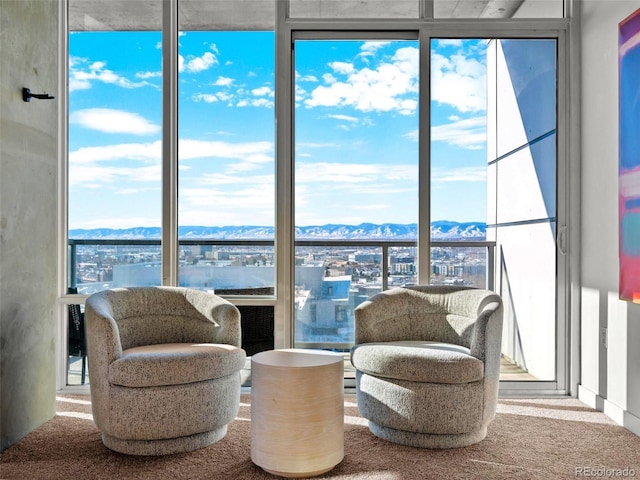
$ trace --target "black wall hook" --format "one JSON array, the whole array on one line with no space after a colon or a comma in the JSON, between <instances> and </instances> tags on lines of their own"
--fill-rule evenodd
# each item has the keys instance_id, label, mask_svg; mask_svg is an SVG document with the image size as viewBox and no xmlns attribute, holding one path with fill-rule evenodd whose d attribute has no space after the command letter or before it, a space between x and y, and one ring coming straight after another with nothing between
<instances>
[{"instance_id":1,"label":"black wall hook","mask_svg":"<svg viewBox=\"0 0 640 480\"><path fill-rule=\"evenodd\" d=\"M31 93L30 89L28 88L23 88L22 91L22 95L23 101L28 102L30 102L31 98L44 99L54 99L55 97L48 94L37 94Z\"/></svg>"}]
</instances>

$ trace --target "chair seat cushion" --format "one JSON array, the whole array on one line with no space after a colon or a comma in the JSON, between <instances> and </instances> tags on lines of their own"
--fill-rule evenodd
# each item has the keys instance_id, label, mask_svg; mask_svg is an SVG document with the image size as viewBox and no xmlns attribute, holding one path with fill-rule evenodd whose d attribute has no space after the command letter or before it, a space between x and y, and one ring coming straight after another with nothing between
<instances>
[{"instance_id":1,"label":"chair seat cushion","mask_svg":"<svg viewBox=\"0 0 640 480\"><path fill-rule=\"evenodd\" d=\"M482 361L472 356L468 348L454 344L422 341L397 341L393 342L364 343L354 346L351 351L351 362L356 369L373 376L409 381L448 384L464 384L478 381L483 379L484 365Z\"/></svg>"},{"instance_id":2,"label":"chair seat cushion","mask_svg":"<svg viewBox=\"0 0 640 480\"><path fill-rule=\"evenodd\" d=\"M109 365L109 382L114 385L130 387L148 387L185 384L209 380L224 377L240 371L244 364L246 356L244 350L235 346L223 344L213 344L171 343L140 346L124 350L122 356Z\"/></svg>"}]
</instances>

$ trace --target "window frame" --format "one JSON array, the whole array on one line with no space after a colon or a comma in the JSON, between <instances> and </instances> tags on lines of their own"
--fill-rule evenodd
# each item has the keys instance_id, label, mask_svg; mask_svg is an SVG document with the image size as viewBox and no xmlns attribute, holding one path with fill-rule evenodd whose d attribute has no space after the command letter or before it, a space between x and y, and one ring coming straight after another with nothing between
<instances>
[{"instance_id":1,"label":"window frame","mask_svg":"<svg viewBox=\"0 0 640 480\"><path fill-rule=\"evenodd\" d=\"M275 138L276 166L275 183L276 207L275 236L276 294L269 298L240 298L231 300L238 305L272 305L275 309L275 349L293 346L294 260L295 247L293 206L293 126L294 76L291 50L295 39L319 37L329 39L348 38L395 38L399 35L414 35L420 41L420 72L430 72L430 46L432 38L551 38L558 41L558 71L557 216L559 251L557 256L556 355L556 380L547 382L501 382L500 395L563 394L575 391L579 376L578 348L579 334L577 313L579 309L575 294L579 257L578 226L577 221L579 210L577 119L577 83L570 74L578 67L578 35L570 27L571 9L565 19L480 20L476 19L455 20L430 18L421 1L421 17L414 19L290 19L288 0L275 1ZM178 0L163 2L162 54L163 58L163 132L162 285L178 285L177 161L178 43ZM73 386L66 386L66 304L84 302L85 296L67 295L68 263L67 239L68 175L68 22L67 18L68 0L61 0L60 7L59 63L61 80L59 129L60 193L58 214L59 232L59 319L57 389L73 390ZM419 152L419 187L430 184L429 94L421 94L419 108L420 128ZM430 225L428 188L420 188L419 225ZM428 283L430 255L419 255L419 281ZM419 235L418 252L430 252L430 235ZM422 74L420 80L420 92L430 92L430 74Z\"/></svg>"}]
</instances>

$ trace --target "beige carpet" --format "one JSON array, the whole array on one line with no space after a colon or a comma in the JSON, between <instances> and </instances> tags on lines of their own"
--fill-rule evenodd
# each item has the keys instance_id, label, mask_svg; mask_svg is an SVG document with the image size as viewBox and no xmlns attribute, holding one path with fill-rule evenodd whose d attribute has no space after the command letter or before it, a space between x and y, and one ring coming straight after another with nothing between
<instances>
[{"instance_id":1,"label":"beige carpet","mask_svg":"<svg viewBox=\"0 0 640 480\"><path fill-rule=\"evenodd\" d=\"M596 478L622 478L625 471L640 479L640 438L617 425L602 413L597 412L574 399L502 399L499 404L497 417L491 425L486 439L479 444L461 449L433 451L395 445L376 438L369 431L364 420L359 416L354 395L345 395L345 458L334 470L316 478L393 480L416 479L485 479L490 480L588 478L587 473ZM207 448L194 452L163 457L131 457L111 452L101 444L98 432L92 420L88 396L68 395L58 397L57 416L1 454L0 480L108 479L233 480L275 478L254 465L250 459L250 395L243 394L240 412L223 440Z\"/></svg>"}]
</instances>

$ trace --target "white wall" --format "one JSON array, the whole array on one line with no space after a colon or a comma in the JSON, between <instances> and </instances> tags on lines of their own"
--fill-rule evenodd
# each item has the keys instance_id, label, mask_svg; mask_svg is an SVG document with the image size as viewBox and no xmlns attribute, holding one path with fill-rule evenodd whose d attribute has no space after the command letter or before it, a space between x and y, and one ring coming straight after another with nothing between
<instances>
[{"instance_id":1,"label":"white wall","mask_svg":"<svg viewBox=\"0 0 640 480\"><path fill-rule=\"evenodd\" d=\"M581 266L581 384L579 388L579 399L602 410L635 433L640 435L640 305L622 301L618 297L618 41L618 23L640 7L639 0L582 0L581 5L581 35L582 127L581 164L582 171ZM606 327L608 348L603 347L601 334Z\"/></svg>"},{"instance_id":2,"label":"white wall","mask_svg":"<svg viewBox=\"0 0 640 480\"><path fill-rule=\"evenodd\" d=\"M22 87L29 87L33 93L51 93L57 96L58 80L57 60L58 50L58 2L54 0L0 0L0 289L0 451L13 443L55 415L57 304L57 144L58 100L33 100L29 103L22 101Z\"/></svg>"}]
</instances>

